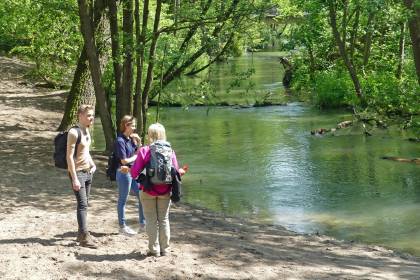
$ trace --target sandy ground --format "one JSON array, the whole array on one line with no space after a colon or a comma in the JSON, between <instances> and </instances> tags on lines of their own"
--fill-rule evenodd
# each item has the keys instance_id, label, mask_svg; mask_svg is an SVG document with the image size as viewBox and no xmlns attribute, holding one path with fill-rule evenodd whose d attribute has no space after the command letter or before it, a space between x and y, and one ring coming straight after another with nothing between
<instances>
[{"instance_id":1,"label":"sandy ground","mask_svg":"<svg viewBox=\"0 0 420 280\"><path fill-rule=\"evenodd\" d=\"M52 140L62 115L64 92L37 88L22 76L28 66L16 59L0 58L0 195L0 279L273 279L420 279L420 259L411 256L399 254L384 248L340 241L324 236L299 235L277 226L265 225L216 214L183 204L172 207L170 216L172 236L170 255L163 257L146 257L147 242L144 231L131 238L117 234L116 189L104 176L104 157L99 155L94 156L99 168L95 176L89 213L89 225L93 236L101 243L98 249L80 248L75 241L77 225L75 213L75 202L66 173L52 166ZM134 199L130 196L127 214L131 225L136 224L136 213Z\"/></svg>"}]
</instances>

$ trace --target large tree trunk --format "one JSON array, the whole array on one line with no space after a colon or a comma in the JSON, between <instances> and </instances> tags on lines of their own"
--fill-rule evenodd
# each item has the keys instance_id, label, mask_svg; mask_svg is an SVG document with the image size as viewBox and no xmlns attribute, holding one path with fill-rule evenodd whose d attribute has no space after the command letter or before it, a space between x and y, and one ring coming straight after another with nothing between
<instances>
[{"instance_id":1,"label":"large tree trunk","mask_svg":"<svg viewBox=\"0 0 420 280\"><path fill-rule=\"evenodd\" d=\"M354 66L349 58L345 45L344 38L342 39L337 27L336 10L333 1L329 0L329 12L330 22L335 40L338 46L340 54L351 77L355 90L356 94L359 98L363 98L362 90L361 85Z\"/></svg>"},{"instance_id":2,"label":"large tree trunk","mask_svg":"<svg viewBox=\"0 0 420 280\"><path fill-rule=\"evenodd\" d=\"M133 74L133 64L132 66L133 57L133 0L124 0L123 5L123 40L124 56L123 73L122 88L122 92L119 111L120 115L117 116L117 124L120 120L124 115L132 115L133 95L132 96Z\"/></svg>"},{"instance_id":3,"label":"large tree trunk","mask_svg":"<svg viewBox=\"0 0 420 280\"><path fill-rule=\"evenodd\" d=\"M420 85L420 8L419 4L416 5L414 0L404 0L405 5L412 13L408 21L413 53L416 71L419 85Z\"/></svg>"},{"instance_id":4,"label":"large tree trunk","mask_svg":"<svg viewBox=\"0 0 420 280\"><path fill-rule=\"evenodd\" d=\"M86 104L95 105L95 102L85 100L84 103L82 101L84 95L90 96L93 89L90 75L87 62L87 56L85 48L83 48L78 60L77 67L73 78L72 85L70 91L67 96L64 114L59 127L58 130L62 131L66 130L77 122L77 112L78 108L81 104Z\"/></svg>"},{"instance_id":5,"label":"large tree trunk","mask_svg":"<svg viewBox=\"0 0 420 280\"><path fill-rule=\"evenodd\" d=\"M89 69L86 50L84 46L78 59L75 73L74 74L71 88L66 100L65 111L58 130L66 130L77 122L77 109L82 104L88 104L95 107L96 101L94 90ZM94 28L97 35L96 39L101 45L106 46L106 40L102 37L105 37L108 29L106 24L107 20L104 14L104 4L103 0L96 0L95 3L96 7L94 15ZM108 62L108 57L101 47L99 53L101 64L104 65Z\"/></svg>"},{"instance_id":6,"label":"large tree trunk","mask_svg":"<svg viewBox=\"0 0 420 280\"><path fill-rule=\"evenodd\" d=\"M89 66L95 91L95 94L99 112L105 137L106 149L108 151L112 150L113 142L115 137L114 130L110 113L108 109L107 99L104 88L101 82L101 72L100 63L95 42L95 38L93 26L93 21L87 12L90 10L87 0L78 0L79 11L81 30L84 39L86 51L89 63Z\"/></svg>"},{"instance_id":7,"label":"large tree trunk","mask_svg":"<svg viewBox=\"0 0 420 280\"><path fill-rule=\"evenodd\" d=\"M118 13L116 3L116 1L108 0L109 13L110 29L111 33L113 66L114 74L115 88L116 104L115 108L116 108L115 116L121 116L122 114L120 111L121 106L120 101L121 101L122 87L122 67L120 62L121 58L119 42L118 17ZM118 121L117 124L118 127Z\"/></svg>"}]
</instances>

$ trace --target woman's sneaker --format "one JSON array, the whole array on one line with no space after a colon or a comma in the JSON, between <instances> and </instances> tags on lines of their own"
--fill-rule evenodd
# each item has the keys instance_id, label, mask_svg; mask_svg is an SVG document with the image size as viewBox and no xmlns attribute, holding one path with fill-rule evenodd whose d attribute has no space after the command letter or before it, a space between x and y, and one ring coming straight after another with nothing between
<instances>
[{"instance_id":1,"label":"woman's sneaker","mask_svg":"<svg viewBox=\"0 0 420 280\"><path fill-rule=\"evenodd\" d=\"M120 233L128 236L132 236L138 233L134 231L134 230L127 226L122 226L124 227L120 227L119 232Z\"/></svg>"}]
</instances>

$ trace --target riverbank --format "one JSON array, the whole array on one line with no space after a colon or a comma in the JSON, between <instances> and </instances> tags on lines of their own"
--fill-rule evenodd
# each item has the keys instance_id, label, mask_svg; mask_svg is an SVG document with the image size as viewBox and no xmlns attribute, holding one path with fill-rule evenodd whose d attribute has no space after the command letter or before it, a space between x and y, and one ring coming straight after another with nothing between
<instances>
[{"instance_id":1,"label":"riverbank","mask_svg":"<svg viewBox=\"0 0 420 280\"><path fill-rule=\"evenodd\" d=\"M0 166L2 174L0 184L2 212L0 216L0 275L5 279L277 279L417 279L420 274L420 260L410 255L402 255L381 247L338 241L325 236L298 235L279 226L265 225L217 214L185 204L173 206L171 210L171 232L172 243L170 255L165 257L146 257L147 243L144 231L132 238L117 235L116 190L104 176L105 162L103 156L94 156L99 170L95 176L89 213L89 225L93 235L99 240L100 247L94 250L77 246L75 239L77 226L74 201L66 173L52 166L52 140L56 134L55 130L62 116L64 92L35 88L31 82L25 81L23 74L28 66L17 60L0 57L0 150ZM134 201L130 196L127 214L130 224L135 224L136 217Z\"/></svg>"}]
</instances>

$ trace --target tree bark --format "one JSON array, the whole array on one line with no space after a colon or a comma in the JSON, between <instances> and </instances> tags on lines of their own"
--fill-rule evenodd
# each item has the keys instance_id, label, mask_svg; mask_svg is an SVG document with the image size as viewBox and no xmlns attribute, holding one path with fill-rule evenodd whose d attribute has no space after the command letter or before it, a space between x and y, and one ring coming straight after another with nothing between
<instances>
[{"instance_id":1,"label":"tree bark","mask_svg":"<svg viewBox=\"0 0 420 280\"><path fill-rule=\"evenodd\" d=\"M123 72L122 89L122 93L120 103L121 107L119 109L120 114L117 118L117 124L120 120L124 115L132 115L132 111L133 97L132 93L133 77L133 64L132 66L133 57L133 0L124 0L123 5L123 39L124 57Z\"/></svg>"},{"instance_id":2,"label":"tree bark","mask_svg":"<svg viewBox=\"0 0 420 280\"><path fill-rule=\"evenodd\" d=\"M59 127L58 130L62 131L66 130L77 122L77 112L78 108L81 104L82 95L89 91L93 90L89 71L87 61L87 57L85 48L83 47L82 51L78 59L76 70L74 74L72 83L71 88L67 96L64 114ZM91 104L89 101L88 105L95 105L95 103Z\"/></svg>"},{"instance_id":3,"label":"tree bark","mask_svg":"<svg viewBox=\"0 0 420 280\"><path fill-rule=\"evenodd\" d=\"M419 86L420 84L420 9L419 5L415 6L415 1L413 0L404 0L404 3L407 9L412 12L412 13L408 21L408 24L410 35L415 65L418 80Z\"/></svg>"},{"instance_id":4,"label":"tree bark","mask_svg":"<svg viewBox=\"0 0 420 280\"><path fill-rule=\"evenodd\" d=\"M115 111L116 109L115 116L121 116L122 114L120 110L121 106L122 84L122 75L121 56L119 42L118 16L117 6L116 5L116 1L112 0L108 0L109 14L110 27L111 35L111 40L113 64L114 75L115 87L115 96L116 102Z\"/></svg>"},{"instance_id":5,"label":"tree bark","mask_svg":"<svg viewBox=\"0 0 420 280\"><path fill-rule=\"evenodd\" d=\"M356 9L354 22L352 28L350 38L350 48L349 46L350 57L353 63L354 63L354 56L356 41L357 36L359 27L360 16L360 12L361 8L360 9L359 1L357 1L355 5L356 5Z\"/></svg>"},{"instance_id":6,"label":"tree bark","mask_svg":"<svg viewBox=\"0 0 420 280\"><path fill-rule=\"evenodd\" d=\"M144 53L146 41L146 36L148 23L149 7L149 0L144 0L143 7L143 12L141 34L140 31L140 20L138 16L136 23L136 36L137 40L136 44L137 48L137 63L136 90L134 104L134 115L137 120L137 125L138 131L145 131L144 123L143 108L144 106L142 102L142 81L143 73L144 57Z\"/></svg>"},{"instance_id":7,"label":"tree bark","mask_svg":"<svg viewBox=\"0 0 420 280\"><path fill-rule=\"evenodd\" d=\"M360 82L353 64L352 63L349 58L345 45L345 43L342 39L339 32L337 27L336 10L333 1L330 0L328 3L329 3L329 12L330 22L335 40L338 46L340 54L351 77L355 90L356 94L360 99L363 98L362 90Z\"/></svg>"},{"instance_id":8,"label":"tree bark","mask_svg":"<svg viewBox=\"0 0 420 280\"><path fill-rule=\"evenodd\" d=\"M98 109L102 124L103 130L105 136L106 150L108 151L112 150L113 143L115 136L111 116L108 107L107 100L104 88L101 82L101 74L100 63L95 42L95 37L93 27L93 22L87 11L90 10L86 0L78 0L79 11L81 30L84 39L86 51L89 63L89 66L95 91L96 100Z\"/></svg>"},{"instance_id":9,"label":"tree bark","mask_svg":"<svg viewBox=\"0 0 420 280\"><path fill-rule=\"evenodd\" d=\"M153 72L155 61L155 55L157 42L159 35L158 30L160 21L162 2L161 0L157 0L156 7L154 22L153 31L153 38L150 46L149 55L147 74L144 87L142 93L142 127L143 129L142 134L143 140L146 133L147 112L148 106L148 96L153 80Z\"/></svg>"},{"instance_id":10,"label":"tree bark","mask_svg":"<svg viewBox=\"0 0 420 280\"><path fill-rule=\"evenodd\" d=\"M369 59L371 51L372 40L373 30L373 26L374 16L375 16L374 12L370 12L368 16L368 20L366 30L364 46L363 65L363 66L367 66Z\"/></svg>"},{"instance_id":11,"label":"tree bark","mask_svg":"<svg viewBox=\"0 0 420 280\"><path fill-rule=\"evenodd\" d=\"M81 53L78 59L77 64L72 83L71 88L67 96L64 114L59 127L58 130L66 130L77 122L77 109L82 104L88 104L95 107L96 101L94 90L89 69L87 56L85 46L83 46ZM96 39L101 42L101 45L106 45L104 38L100 34L106 33L106 18L104 15L104 4L103 0L95 0L94 19L94 27L95 31L98 35ZM103 48L99 48L99 55L102 66L106 64L108 60L108 56L103 52Z\"/></svg>"}]
</instances>

